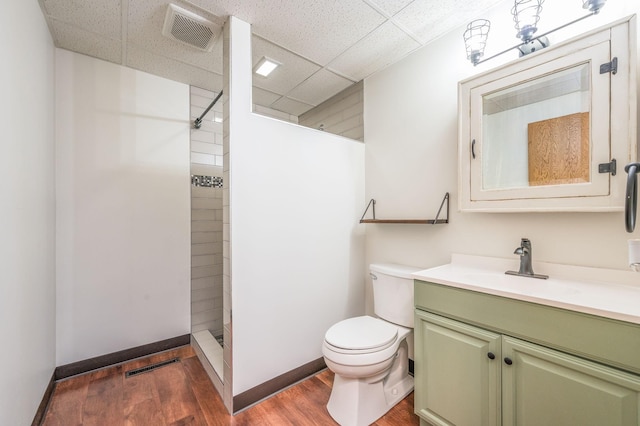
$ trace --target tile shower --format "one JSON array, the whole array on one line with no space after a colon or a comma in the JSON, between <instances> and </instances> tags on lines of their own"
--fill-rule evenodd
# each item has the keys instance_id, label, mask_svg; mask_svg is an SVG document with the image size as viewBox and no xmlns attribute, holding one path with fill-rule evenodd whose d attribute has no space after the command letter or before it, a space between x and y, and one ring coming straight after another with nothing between
<instances>
[{"instance_id":1,"label":"tile shower","mask_svg":"<svg viewBox=\"0 0 640 426\"><path fill-rule=\"evenodd\" d=\"M222 121L222 103L218 102L208 113L199 129L191 128L191 172L192 178L191 199L191 329L193 338L209 363L205 368L211 377L213 372L222 380L223 372L223 355L222 346L223 324L223 229L222 176L223 172ZM191 86L190 116L192 121L201 115L218 93Z\"/></svg>"}]
</instances>

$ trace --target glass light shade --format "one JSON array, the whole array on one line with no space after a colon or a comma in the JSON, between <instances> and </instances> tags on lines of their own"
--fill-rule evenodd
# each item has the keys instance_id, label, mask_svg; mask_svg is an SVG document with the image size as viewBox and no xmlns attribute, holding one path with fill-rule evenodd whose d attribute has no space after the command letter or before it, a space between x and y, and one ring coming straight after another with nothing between
<instances>
[{"instance_id":1,"label":"glass light shade","mask_svg":"<svg viewBox=\"0 0 640 426\"><path fill-rule=\"evenodd\" d=\"M544 0L516 0L512 9L513 18L516 24L515 27L518 31L517 36L519 38L524 42L528 42L533 38L533 34L537 31L537 24L540 18L540 14Z\"/></svg>"},{"instance_id":2,"label":"glass light shade","mask_svg":"<svg viewBox=\"0 0 640 426\"><path fill-rule=\"evenodd\" d=\"M588 10L594 13L598 13L603 6L605 5L606 1L607 0L583 0L583 8Z\"/></svg>"},{"instance_id":3,"label":"glass light shade","mask_svg":"<svg viewBox=\"0 0 640 426\"><path fill-rule=\"evenodd\" d=\"M467 25L467 28L463 35L464 40L467 53L467 58L475 65L479 62L480 58L484 55L484 51L486 44L490 27L490 20L479 19L471 22Z\"/></svg>"}]
</instances>

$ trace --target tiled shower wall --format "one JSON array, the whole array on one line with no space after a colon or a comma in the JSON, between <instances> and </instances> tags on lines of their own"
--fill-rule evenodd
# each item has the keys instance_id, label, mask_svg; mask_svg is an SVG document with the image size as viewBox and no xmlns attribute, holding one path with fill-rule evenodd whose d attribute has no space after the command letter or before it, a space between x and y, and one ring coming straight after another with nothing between
<instances>
[{"instance_id":1,"label":"tiled shower wall","mask_svg":"<svg viewBox=\"0 0 640 426\"><path fill-rule=\"evenodd\" d=\"M198 187L191 185L191 214L192 226L191 233L191 327L192 333L203 330L210 330L214 336L221 336L223 332L222 317L223 301L222 218L222 187ZM222 142L222 103L220 99L204 118L200 129L191 128L191 174L217 177L222 178L223 151ZM192 121L200 116L215 97L217 93L191 86L191 101L190 116Z\"/></svg>"}]
</instances>

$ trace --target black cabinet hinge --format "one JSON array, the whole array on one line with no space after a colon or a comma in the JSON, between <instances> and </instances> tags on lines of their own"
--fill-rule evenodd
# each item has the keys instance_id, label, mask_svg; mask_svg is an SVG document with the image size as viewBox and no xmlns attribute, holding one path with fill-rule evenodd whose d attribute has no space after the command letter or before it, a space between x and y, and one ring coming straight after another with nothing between
<instances>
[{"instance_id":1,"label":"black cabinet hinge","mask_svg":"<svg viewBox=\"0 0 640 426\"><path fill-rule=\"evenodd\" d=\"M602 163L598 165L598 172L601 173L611 173L612 177L616 175L617 169L616 170L617 163L615 159L612 159L611 162L607 163Z\"/></svg>"},{"instance_id":2,"label":"black cabinet hinge","mask_svg":"<svg viewBox=\"0 0 640 426\"><path fill-rule=\"evenodd\" d=\"M608 62L600 65L600 74L611 73L614 75L617 74L618 61L617 57L614 57L611 62Z\"/></svg>"}]
</instances>

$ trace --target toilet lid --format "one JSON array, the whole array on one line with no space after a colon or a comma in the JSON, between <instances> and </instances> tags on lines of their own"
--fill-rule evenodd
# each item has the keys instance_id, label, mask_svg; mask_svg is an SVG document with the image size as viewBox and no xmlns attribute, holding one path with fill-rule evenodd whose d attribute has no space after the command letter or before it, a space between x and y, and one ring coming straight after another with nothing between
<instances>
[{"instance_id":1,"label":"toilet lid","mask_svg":"<svg viewBox=\"0 0 640 426\"><path fill-rule=\"evenodd\" d=\"M382 320L368 316L361 316L341 321L334 325L326 332L325 341L335 348L358 351L371 352L384 349L394 343L397 337L398 331L398 327Z\"/></svg>"}]
</instances>

